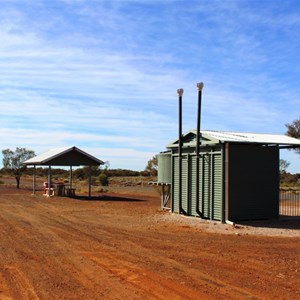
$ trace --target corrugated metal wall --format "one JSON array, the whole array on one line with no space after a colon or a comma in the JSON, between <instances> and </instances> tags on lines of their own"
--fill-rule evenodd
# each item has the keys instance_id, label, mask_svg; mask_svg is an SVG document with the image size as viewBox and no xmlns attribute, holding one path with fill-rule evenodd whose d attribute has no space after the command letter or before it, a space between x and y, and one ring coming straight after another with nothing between
<instances>
[{"instance_id":1,"label":"corrugated metal wall","mask_svg":"<svg viewBox=\"0 0 300 300\"><path fill-rule=\"evenodd\" d=\"M196 164L197 160L194 152L194 148L185 148L183 152L182 161L182 186L181 190L182 204L182 209L188 216L196 216L208 219L224 221L227 219L232 221L266 219L277 218L279 215L279 167L279 151L278 147L267 147L263 145L243 144L228 144L228 148L223 150L222 145L210 147L201 147L201 151L199 159L199 200L196 199ZM178 155L173 153L172 156L172 211L179 214L179 170ZM225 152L226 154L227 163L223 163L225 159ZM199 210L197 210L197 200L198 204Z\"/></svg>"},{"instance_id":2,"label":"corrugated metal wall","mask_svg":"<svg viewBox=\"0 0 300 300\"><path fill-rule=\"evenodd\" d=\"M182 161L182 207L185 212L187 212L188 206L188 169L188 159L186 156Z\"/></svg>"},{"instance_id":3,"label":"corrugated metal wall","mask_svg":"<svg viewBox=\"0 0 300 300\"><path fill-rule=\"evenodd\" d=\"M188 212L188 215L195 216L197 216L198 215L196 209L196 178L195 174L196 170L196 157L195 155L188 157L190 158L189 165L189 176L190 180L189 185L189 194L190 204Z\"/></svg>"},{"instance_id":4,"label":"corrugated metal wall","mask_svg":"<svg viewBox=\"0 0 300 300\"><path fill-rule=\"evenodd\" d=\"M179 190L178 186L179 182L179 171L178 173L179 166L179 162L178 157L172 156L172 175L173 173L172 180L172 188L171 193L172 201L171 210L174 212L179 213Z\"/></svg>"},{"instance_id":5,"label":"corrugated metal wall","mask_svg":"<svg viewBox=\"0 0 300 300\"><path fill-rule=\"evenodd\" d=\"M182 208L186 213L187 215L194 216L215 220L222 220L223 182L222 177L223 179L222 155L219 148L217 152L210 149L204 149L200 154L199 165L199 204L200 216L197 212L196 185L196 158L195 154L183 155L182 162ZM179 179L178 168L179 170L178 156L173 156L173 172L172 195L172 211L179 213L179 200L178 187Z\"/></svg>"}]
</instances>

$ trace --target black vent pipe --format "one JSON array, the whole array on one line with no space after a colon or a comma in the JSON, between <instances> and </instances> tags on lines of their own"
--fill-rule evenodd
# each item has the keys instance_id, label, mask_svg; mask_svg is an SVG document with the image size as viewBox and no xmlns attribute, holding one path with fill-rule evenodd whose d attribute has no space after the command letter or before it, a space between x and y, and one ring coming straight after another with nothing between
<instances>
[{"instance_id":1,"label":"black vent pipe","mask_svg":"<svg viewBox=\"0 0 300 300\"><path fill-rule=\"evenodd\" d=\"M178 100L179 107L178 105L179 120L178 129L179 127L178 138L178 177L179 175L178 184L178 195L179 209L179 213L180 215L183 211L182 206L182 96L184 91L181 87L180 89L177 89L178 97L179 102Z\"/></svg>"},{"instance_id":2,"label":"black vent pipe","mask_svg":"<svg viewBox=\"0 0 300 300\"><path fill-rule=\"evenodd\" d=\"M203 217L203 212L200 211L200 207L199 190L199 181L200 177L199 170L200 152L201 138L200 128L201 118L201 106L202 94L202 90L204 85L202 82L198 82L200 83L197 83L198 93L198 100L197 119L197 123L196 142L196 212L200 215L198 216Z\"/></svg>"}]
</instances>

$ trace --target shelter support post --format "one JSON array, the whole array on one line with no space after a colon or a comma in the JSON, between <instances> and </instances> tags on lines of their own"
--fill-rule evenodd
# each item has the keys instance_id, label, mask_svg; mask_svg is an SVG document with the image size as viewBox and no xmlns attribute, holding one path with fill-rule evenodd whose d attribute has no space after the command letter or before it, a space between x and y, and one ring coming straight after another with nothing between
<instances>
[{"instance_id":1,"label":"shelter support post","mask_svg":"<svg viewBox=\"0 0 300 300\"><path fill-rule=\"evenodd\" d=\"M34 165L33 170L33 195L35 195L36 187L36 165Z\"/></svg>"},{"instance_id":2,"label":"shelter support post","mask_svg":"<svg viewBox=\"0 0 300 300\"><path fill-rule=\"evenodd\" d=\"M89 186L89 199L91 196L91 166L89 166L89 178L88 182Z\"/></svg>"},{"instance_id":3,"label":"shelter support post","mask_svg":"<svg viewBox=\"0 0 300 300\"><path fill-rule=\"evenodd\" d=\"M49 198L51 195L51 167L49 164L48 173L48 193L47 194Z\"/></svg>"},{"instance_id":4,"label":"shelter support post","mask_svg":"<svg viewBox=\"0 0 300 300\"><path fill-rule=\"evenodd\" d=\"M72 185L73 175L72 166L70 166L69 180L70 184L69 182L70 188L71 189L72 189Z\"/></svg>"}]
</instances>

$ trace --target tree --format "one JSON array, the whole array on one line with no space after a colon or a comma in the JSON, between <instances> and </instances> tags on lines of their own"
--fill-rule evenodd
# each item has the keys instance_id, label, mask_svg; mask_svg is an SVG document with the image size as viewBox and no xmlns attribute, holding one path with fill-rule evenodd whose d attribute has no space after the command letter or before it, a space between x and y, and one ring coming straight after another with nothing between
<instances>
[{"instance_id":1,"label":"tree","mask_svg":"<svg viewBox=\"0 0 300 300\"><path fill-rule=\"evenodd\" d=\"M153 156L153 158L149 160L145 169L145 171L149 173L152 176L156 176L157 174L158 165L157 156Z\"/></svg>"},{"instance_id":2,"label":"tree","mask_svg":"<svg viewBox=\"0 0 300 300\"><path fill-rule=\"evenodd\" d=\"M280 174L282 174L286 173L286 171L290 164L288 161L281 159L280 158L279 166Z\"/></svg>"},{"instance_id":3,"label":"tree","mask_svg":"<svg viewBox=\"0 0 300 300\"><path fill-rule=\"evenodd\" d=\"M3 167L12 173L15 177L17 185L17 189L19 189L21 177L25 170L26 170L27 166L23 164L23 162L35 156L35 152L31 150L29 150L25 148L19 148L17 147L15 151L9 150L11 149L6 149L2 150L3 160Z\"/></svg>"},{"instance_id":4,"label":"tree","mask_svg":"<svg viewBox=\"0 0 300 300\"><path fill-rule=\"evenodd\" d=\"M299 139L300 139L300 118L295 120L290 124L285 124L288 130L287 129L286 135ZM300 148L296 148L295 151L300 154Z\"/></svg>"},{"instance_id":5,"label":"tree","mask_svg":"<svg viewBox=\"0 0 300 300\"><path fill-rule=\"evenodd\" d=\"M98 179L101 185L104 186L108 186L109 184L109 179L108 172L110 165L109 161L106 161L103 166L104 167L103 171L99 174Z\"/></svg>"}]
</instances>

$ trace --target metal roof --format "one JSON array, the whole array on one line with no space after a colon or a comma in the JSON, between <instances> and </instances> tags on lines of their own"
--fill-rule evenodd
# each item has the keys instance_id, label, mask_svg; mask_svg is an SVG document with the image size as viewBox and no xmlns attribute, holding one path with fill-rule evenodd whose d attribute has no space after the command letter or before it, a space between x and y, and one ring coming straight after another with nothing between
<instances>
[{"instance_id":1,"label":"metal roof","mask_svg":"<svg viewBox=\"0 0 300 300\"><path fill-rule=\"evenodd\" d=\"M29 165L47 165L66 166L70 166L93 165L100 165L104 164L104 162L83 151L77 147L73 146L73 147L56 148L48 151L25 161L24 164Z\"/></svg>"},{"instance_id":2,"label":"metal roof","mask_svg":"<svg viewBox=\"0 0 300 300\"><path fill-rule=\"evenodd\" d=\"M279 134L268 134L256 133L234 132L221 131L209 130L201 130L201 144L231 143L252 143L266 145L274 145L282 147L280 148L291 147L300 147L300 140L285 135ZM196 142L196 130L190 130L183 134L183 142L185 146L195 146ZM178 139L167 145L167 148L171 148L176 146L176 143L178 146Z\"/></svg>"},{"instance_id":3,"label":"metal roof","mask_svg":"<svg viewBox=\"0 0 300 300\"><path fill-rule=\"evenodd\" d=\"M235 132L215 131L209 130L205 130L200 132L205 136L211 137L217 139L221 142L238 142L255 143L268 144L289 145L300 145L300 140L285 135L275 134L250 133ZM196 134L196 131L193 132Z\"/></svg>"}]
</instances>

